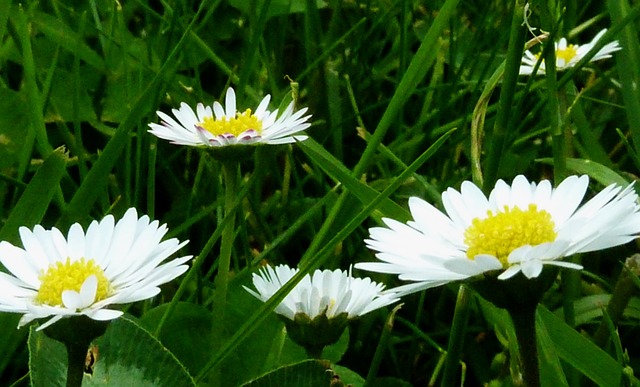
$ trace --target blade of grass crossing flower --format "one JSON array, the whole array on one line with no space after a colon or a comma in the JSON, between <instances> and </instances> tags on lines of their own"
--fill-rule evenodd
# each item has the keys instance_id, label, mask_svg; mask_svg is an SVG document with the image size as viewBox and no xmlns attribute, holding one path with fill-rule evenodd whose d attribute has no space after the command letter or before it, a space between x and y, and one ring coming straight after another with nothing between
<instances>
[{"instance_id":1,"label":"blade of grass crossing flower","mask_svg":"<svg viewBox=\"0 0 640 387\"><path fill-rule=\"evenodd\" d=\"M119 156L129 140L129 132L141 119L148 112L144 107L148 105L152 95L159 93L160 83L169 70L178 65L176 58L181 54L181 48L190 35L191 29L202 13L207 7L210 2L205 0L201 4L191 22L184 31L181 37L155 76L136 100L127 116L119 125L114 135L107 144L101 154L72 198L66 209L57 223L58 227L66 228L72 222L84 218L89 212L108 180L108 176L115 164L120 160Z\"/></svg>"},{"instance_id":2,"label":"blade of grass crossing flower","mask_svg":"<svg viewBox=\"0 0 640 387\"><path fill-rule=\"evenodd\" d=\"M352 172L352 176L359 177L372 161L374 155L386 132L395 121L404 104L413 93L418 85L422 80L433 63L437 54L434 49L443 31L447 25L448 20L452 15L459 0L447 0L440 10L437 16L418 49L393 96L363 154ZM347 198L345 195L341 195L338 201L327 218L320 231L310 246L310 251L314 251L325 242L321 237L331 229L335 218L340 212Z\"/></svg>"},{"instance_id":3,"label":"blade of grass crossing flower","mask_svg":"<svg viewBox=\"0 0 640 387\"><path fill-rule=\"evenodd\" d=\"M343 185L353 194L360 199L363 203L368 203L379 193L366 184L351 176L350 171L337 159L320 145L312 139L309 139L304 142L299 143L299 147L303 150L308 157L317 163L330 177ZM398 219L409 220L409 215L407 211L389 199L381 201L380 210L385 216Z\"/></svg>"},{"instance_id":4,"label":"blade of grass crossing flower","mask_svg":"<svg viewBox=\"0 0 640 387\"><path fill-rule=\"evenodd\" d=\"M178 289L174 295L170 304L157 326L154 332L154 337L159 337L162 331L163 326L174 311L178 302L186 290L191 286L191 282L197 274L201 265L209 254L220 237L223 231L231 220L231 216L224 216L217 227L209 238L200 252L194 261L191 268L182 280ZM246 184L241 189L232 204L232 211L236 211L238 207L247 194L252 184L255 180L257 175L254 173ZM199 219L207 215L218 207L218 203L215 203L204 209L198 214L194 215L193 219L188 220L186 224L189 225L193 224ZM168 235L173 237L173 234Z\"/></svg>"},{"instance_id":5,"label":"blade of grass crossing flower","mask_svg":"<svg viewBox=\"0 0 640 387\"><path fill-rule=\"evenodd\" d=\"M326 229L334 235L328 242L322 244L322 248L309 248L300 260L299 271L253 314L233 335L202 369L195 379L200 382L235 349L263 321L267 318L270 312L274 309L305 275L320 267L333 253L336 244L340 243L358 227L371 213L377 206L393 192L421 165L436 152L453 131L453 129L444 135L430 147L413 163L402 173L381 193L372 200L346 225L335 234L335 230ZM344 192L339 199L346 197L348 193ZM338 203L332 208L332 212L337 210ZM325 235L319 235L316 239L324 239ZM330 222L328 219L325 223Z\"/></svg>"},{"instance_id":6,"label":"blade of grass crossing flower","mask_svg":"<svg viewBox=\"0 0 640 387\"><path fill-rule=\"evenodd\" d=\"M623 48L616 56L618 69L618 75L621 81L623 98L625 105L631 135L636 151L640 150L640 129L637 124L640 120L640 91L637 86L640 82L640 68L638 65L640 62L640 43L638 40L638 31L634 23L627 23L618 36L620 43ZM610 0L606 2L613 23L617 23L621 22L631 14L628 0Z\"/></svg>"}]
</instances>

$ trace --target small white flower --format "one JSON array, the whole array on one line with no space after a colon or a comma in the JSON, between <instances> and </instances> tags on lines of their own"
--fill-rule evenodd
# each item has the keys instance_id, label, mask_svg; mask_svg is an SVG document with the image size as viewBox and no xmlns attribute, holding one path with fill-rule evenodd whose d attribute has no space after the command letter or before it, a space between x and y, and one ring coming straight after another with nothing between
<instances>
[{"instance_id":1,"label":"small white flower","mask_svg":"<svg viewBox=\"0 0 640 387\"><path fill-rule=\"evenodd\" d=\"M383 294L384 285L375 283L369 278L353 278L349 272L337 269L333 271L327 270L317 270L311 275L306 275L283 300L276 308L275 312L293 321L296 314L303 313L313 320L317 316L324 314L330 319L346 312L349 319L355 318L395 302L399 299L391 292ZM244 287L248 292L264 302L270 298L290 279L299 271L286 265L280 265L275 267L267 266L261 269L259 273L253 273L253 284L257 291Z\"/></svg>"},{"instance_id":2,"label":"small white flower","mask_svg":"<svg viewBox=\"0 0 640 387\"><path fill-rule=\"evenodd\" d=\"M409 206L414 220L404 224L392 219L383 219L388 228L378 227L370 229L370 239L365 240L367 246L377 252L376 257L383 262L356 263L356 268L383 273L398 274L400 279L415 282L395 289L403 295L489 272L499 271L498 279L508 279L520 272L529 279L539 277L544 265L553 265L581 270L580 265L560 260L564 257L579 253L599 250L623 244L635 239L640 232L640 215L637 196L631 184L624 189L615 185L608 186L585 204L580 206L590 181L587 176L570 176L554 189L549 181L544 180L537 184L528 182L524 176L518 175L510 186L500 179L487 199L477 186L468 181L463 182L460 192L450 188L441 195L446 215L428 203L416 197L409 198Z\"/></svg>"},{"instance_id":3,"label":"small white flower","mask_svg":"<svg viewBox=\"0 0 640 387\"><path fill-rule=\"evenodd\" d=\"M218 101L214 102L212 107L198 103L195 111L185 103L181 103L180 108L171 110L178 121L161 111L157 111L158 116L163 120L161 124L149 123L150 133L158 137L179 145L218 147L230 145L269 144L278 144L291 143L308 139L305 135L297 134L311 125L307 122L312 115L305 115L307 107L294 112L294 103L292 101L280 115L278 110L271 112L267 110L270 100L270 95L265 96L253 113L251 109L236 111L236 96L233 88L229 88L226 93L225 108Z\"/></svg>"},{"instance_id":4,"label":"small white flower","mask_svg":"<svg viewBox=\"0 0 640 387\"><path fill-rule=\"evenodd\" d=\"M158 220L151 222L147 215L138 218L135 208L130 208L116 224L113 216L109 215L99 222L93 221L85 233L79 224L72 224L66 237L56 228L47 230L37 224L32 231L22 226L19 231L24 249L5 241L0 242L0 261L12 275L0 272L0 311L23 314L18 326L23 326L35 319L53 317L37 328L43 329L65 317L84 315L95 320L110 320L121 316L124 312L105 308L110 305L128 303L151 298L160 292L159 285L171 281L189 268L185 264L193 256L185 256L163 263L169 257L189 241L179 243L177 239L161 240L167 231L166 225L159 226Z\"/></svg>"},{"instance_id":5,"label":"small white flower","mask_svg":"<svg viewBox=\"0 0 640 387\"><path fill-rule=\"evenodd\" d=\"M591 42L583 45L568 45L565 37L555 44L556 70L561 71L574 66L595 46L601 37L605 34L607 30L603 29L593 38ZM534 54L526 50L522 59L522 64L519 71L519 75L531 75L537 63L540 59L540 54ZM621 47L617 41L612 41L603 46L591 59L590 62L598 61L603 59L610 58L612 53L621 50ZM542 59L539 67L536 74L545 74L545 63Z\"/></svg>"}]
</instances>

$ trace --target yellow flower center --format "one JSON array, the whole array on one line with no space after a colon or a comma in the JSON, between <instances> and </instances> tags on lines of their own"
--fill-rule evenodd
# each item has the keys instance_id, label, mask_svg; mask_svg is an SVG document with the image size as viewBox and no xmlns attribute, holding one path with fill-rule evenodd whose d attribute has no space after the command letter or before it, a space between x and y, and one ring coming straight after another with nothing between
<instances>
[{"instance_id":1,"label":"yellow flower center","mask_svg":"<svg viewBox=\"0 0 640 387\"><path fill-rule=\"evenodd\" d=\"M557 60L562 59L566 65L568 63L577 55L577 47L571 44L572 45L568 45L565 49L557 49L556 52L556 56Z\"/></svg>"},{"instance_id":2,"label":"yellow flower center","mask_svg":"<svg viewBox=\"0 0 640 387\"><path fill-rule=\"evenodd\" d=\"M252 114L251 109L247 109L242 113L236 113L236 117L230 118L224 117L220 120L216 120L215 117L206 117L203 122L199 123L198 125L214 135L226 135L230 134L236 137L247 130L252 129L260 133L262 128L262 122L256 116Z\"/></svg>"},{"instance_id":3,"label":"yellow flower center","mask_svg":"<svg viewBox=\"0 0 640 387\"><path fill-rule=\"evenodd\" d=\"M68 257L65 262L57 262L49 266L47 270L42 272L39 277L41 284L36 299L37 303L53 306L62 306L62 293L66 290L80 291L81 287L87 278L92 275L96 276L98 283L95 302L105 299L111 292L111 288L110 283L105 276L101 267L97 265L93 259L87 261L83 258L73 263Z\"/></svg>"},{"instance_id":4,"label":"yellow flower center","mask_svg":"<svg viewBox=\"0 0 640 387\"><path fill-rule=\"evenodd\" d=\"M497 257L503 265L508 266L507 260L510 253L517 248L527 245L536 245L555 240L557 235L554 230L555 226L550 214L544 210L538 210L536 204L530 204L527 210L522 211L519 207L509 208L505 206L503 211L495 214L488 210L488 217L484 219L473 219L472 224L464 231L465 243L468 247L467 256L470 260L480 254L487 254Z\"/></svg>"},{"instance_id":5,"label":"yellow flower center","mask_svg":"<svg viewBox=\"0 0 640 387\"><path fill-rule=\"evenodd\" d=\"M562 49L556 49L556 62L563 59L565 65L571 61L577 54L577 46L570 44L566 48ZM536 59L540 59L541 53L539 53L534 55ZM542 62L544 64L544 58Z\"/></svg>"}]
</instances>

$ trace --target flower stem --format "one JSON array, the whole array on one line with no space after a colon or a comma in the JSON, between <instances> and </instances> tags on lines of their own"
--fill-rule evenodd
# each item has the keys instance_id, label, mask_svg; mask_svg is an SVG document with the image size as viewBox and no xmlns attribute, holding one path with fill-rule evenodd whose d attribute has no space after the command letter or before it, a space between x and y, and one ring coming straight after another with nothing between
<instances>
[{"instance_id":1,"label":"flower stem","mask_svg":"<svg viewBox=\"0 0 640 387\"><path fill-rule=\"evenodd\" d=\"M68 364L67 367L67 380L66 387L80 387L82 384L84 373L84 365L89 345L88 342L86 346L78 343L74 343L66 342L65 344L67 351Z\"/></svg>"},{"instance_id":2,"label":"flower stem","mask_svg":"<svg viewBox=\"0 0 640 387\"><path fill-rule=\"evenodd\" d=\"M469 290L465 285L461 285L459 288L449 340L445 365L441 386L451 386L456 385L456 376L466 333L466 329L469 315L470 297Z\"/></svg>"},{"instance_id":3,"label":"flower stem","mask_svg":"<svg viewBox=\"0 0 640 387\"><path fill-rule=\"evenodd\" d=\"M512 319L515 328L517 341L518 342L524 385L528 387L540 387L539 366L535 325L535 315L537 303L533 304L524 304L517 308L508 309Z\"/></svg>"},{"instance_id":4,"label":"flower stem","mask_svg":"<svg viewBox=\"0 0 640 387\"><path fill-rule=\"evenodd\" d=\"M216 353L222 348L222 344L224 337L224 321L228 287L232 248L235 231L235 215L233 206L237 191L237 176L238 162L231 160L222 162L222 170L225 187L225 217L229 219L222 231L220 252L218 264L218 272L216 278L216 290L213 302L213 316L212 335L213 339L212 352Z\"/></svg>"}]
</instances>

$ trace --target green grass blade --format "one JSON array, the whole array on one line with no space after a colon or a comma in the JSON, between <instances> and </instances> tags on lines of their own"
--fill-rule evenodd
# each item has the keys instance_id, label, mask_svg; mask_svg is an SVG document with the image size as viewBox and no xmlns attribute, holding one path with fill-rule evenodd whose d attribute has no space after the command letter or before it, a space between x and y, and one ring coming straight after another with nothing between
<instances>
[{"instance_id":1,"label":"green grass blade","mask_svg":"<svg viewBox=\"0 0 640 387\"><path fill-rule=\"evenodd\" d=\"M537 320L542 323L547 332L551 342L555 347L557 353L560 358L575 368L598 385L607 386L619 386L621 381L622 369L619 363L588 339L569 326L547 309L542 306L538 307L538 316Z\"/></svg>"},{"instance_id":2,"label":"green grass blade","mask_svg":"<svg viewBox=\"0 0 640 387\"><path fill-rule=\"evenodd\" d=\"M57 149L48 156L42 164L29 183L0 231L0 240L5 240L15 244L19 241L18 236L18 230L20 226L32 227L37 224L42 220L54 194L58 188L61 180L65 172L66 155L63 149Z\"/></svg>"}]
</instances>

